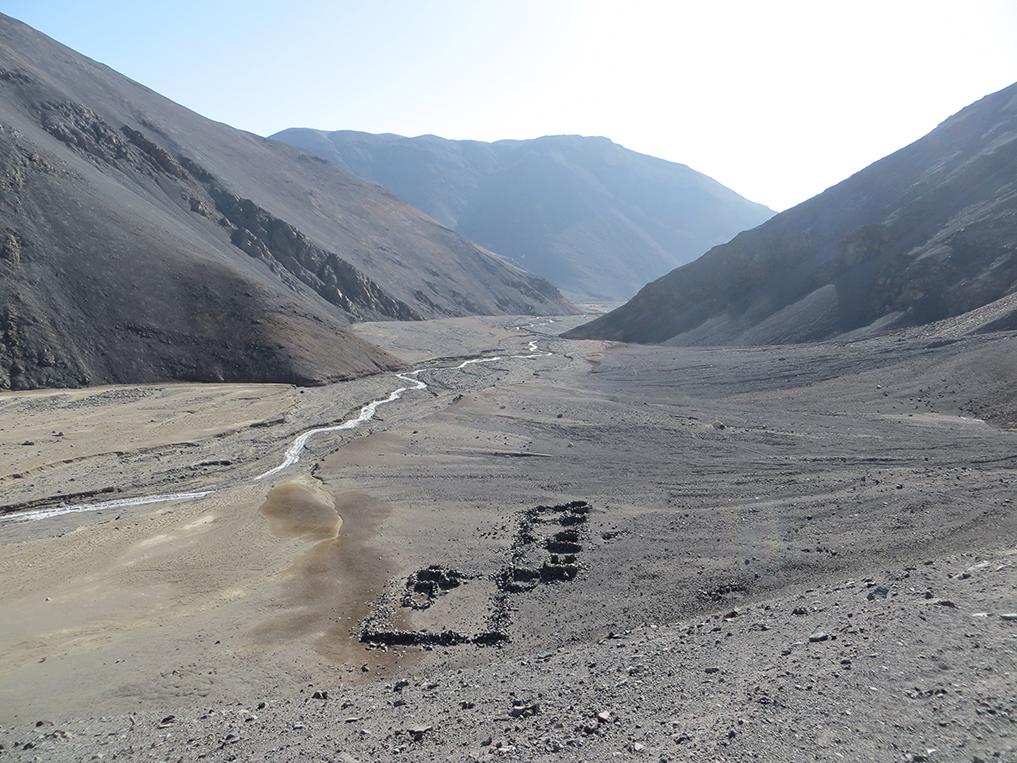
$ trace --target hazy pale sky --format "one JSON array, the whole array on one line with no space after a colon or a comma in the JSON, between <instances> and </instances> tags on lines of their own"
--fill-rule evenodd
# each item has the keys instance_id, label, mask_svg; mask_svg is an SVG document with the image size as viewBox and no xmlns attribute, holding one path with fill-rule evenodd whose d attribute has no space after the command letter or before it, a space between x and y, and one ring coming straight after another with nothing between
<instances>
[{"instance_id":1,"label":"hazy pale sky","mask_svg":"<svg viewBox=\"0 0 1017 763\"><path fill-rule=\"evenodd\" d=\"M292 126L492 140L567 133L606 136L632 149L691 165L750 198L780 210L799 202L917 138L966 104L1017 80L1017 0L854 0L786 2L535 0L289 0L175 0L168 2L125 0L0 0L0 9L204 115L264 135Z\"/></svg>"}]
</instances>

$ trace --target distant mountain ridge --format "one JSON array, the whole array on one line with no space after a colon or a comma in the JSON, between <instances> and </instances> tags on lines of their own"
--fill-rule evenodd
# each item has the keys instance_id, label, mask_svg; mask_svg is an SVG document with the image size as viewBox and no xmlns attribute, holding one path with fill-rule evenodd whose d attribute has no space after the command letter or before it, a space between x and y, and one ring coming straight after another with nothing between
<instances>
[{"instance_id":1,"label":"distant mountain ridge","mask_svg":"<svg viewBox=\"0 0 1017 763\"><path fill-rule=\"evenodd\" d=\"M581 299L615 300L629 297L647 281L699 256L708 248L768 219L774 213L686 166L631 151L603 137L548 136L531 140L455 141L429 135L410 138L396 135L291 128L270 136L332 161L360 177L377 183L459 233L551 281L569 295Z\"/></svg>"},{"instance_id":2,"label":"distant mountain ridge","mask_svg":"<svg viewBox=\"0 0 1017 763\"><path fill-rule=\"evenodd\" d=\"M963 109L923 138L873 164L830 189L715 248L697 260L649 284L624 306L566 334L570 337L689 345L790 343L869 334L953 317L1011 295L1017 290L1017 87L1016 83ZM994 325L1010 325L1003 316Z\"/></svg>"},{"instance_id":3,"label":"distant mountain ridge","mask_svg":"<svg viewBox=\"0 0 1017 763\"><path fill-rule=\"evenodd\" d=\"M305 152L205 119L13 19L0 15L0 389L174 380L320 383L395 367L400 361L345 330L351 320L424 318L476 314L558 314L575 310L552 285L456 235L389 193Z\"/></svg>"}]
</instances>

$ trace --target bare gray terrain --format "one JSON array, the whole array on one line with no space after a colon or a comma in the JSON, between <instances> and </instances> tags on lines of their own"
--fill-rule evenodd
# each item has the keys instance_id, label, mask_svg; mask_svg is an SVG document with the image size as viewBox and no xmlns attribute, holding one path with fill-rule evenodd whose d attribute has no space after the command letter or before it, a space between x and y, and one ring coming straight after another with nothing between
<instances>
[{"instance_id":1,"label":"bare gray terrain","mask_svg":"<svg viewBox=\"0 0 1017 763\"><path fill-rule=\"evenodd\" d=\"M355 415L360 405L406 383L389 375L301 391L288 387L122 387L66 393L8 393L0 397L0 485L16 487L19 505L0 524L0 745L7 760L516 760L1012 761L1016 759L1017 595L1014 498L1017 344L1012 331L968 336L961 321L861 341L747 348L644 347L558 339L578 318L538 326L502 318L359 325L363 337L396 354L414 346L425 389L408 391L361 428L314 438L298 463L260 482L251 479L277 463L296 433ZM25 520L25 511L58 504L71 477L87 486L113 485L127 495L221 487L207 498ZM87 444L102 435L121 440L118 456ZM197 462L230 461L189 471Z\"/></svg>"}]
</instances>

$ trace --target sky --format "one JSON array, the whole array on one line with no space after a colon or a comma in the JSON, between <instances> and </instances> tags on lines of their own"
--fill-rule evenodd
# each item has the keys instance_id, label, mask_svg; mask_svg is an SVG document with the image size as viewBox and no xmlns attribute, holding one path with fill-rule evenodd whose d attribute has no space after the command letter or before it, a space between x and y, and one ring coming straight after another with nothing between
<instances>
[{"instance_id":1,"label":"sky","mask_svg":"<svg viewBox=\"0 0 1017 763\"><path fill-rule=\"evenodd\" d=\"M0 9L201 114L263 136L293 126L488 140L558 134L602 135L634 150L687 164L754 200L780 211L806 199L921 136L962 107L1017 80L1017 0L814 0L810 1L492 0L212 0L145 1L125 0L0 0Z\"/></svg>"}]
</instances>

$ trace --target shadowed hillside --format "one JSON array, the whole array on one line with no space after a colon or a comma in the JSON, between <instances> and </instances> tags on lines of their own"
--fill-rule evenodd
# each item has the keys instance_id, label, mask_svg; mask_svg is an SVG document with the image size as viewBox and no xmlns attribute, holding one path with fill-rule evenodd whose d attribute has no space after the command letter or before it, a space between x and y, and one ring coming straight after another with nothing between
<instances>
[{"instance_id":1,"label":"shadowed hillside","mask_svg":"<svg viewBox=\"0 0 1017 763\"><path fill-rule=\"evenodd\" d=\"M922 139L881 160L821 194L716 248L697 260L644 287L628 304L568 334L571 338L602 338L636 342L688 344L762 344L807 341L846 335L858 335L925 323L964 313L1010 294L1017 283L1017 84L964 108Z\"/></svg>"},{"instance_id":2,"label":"shadowed hillside","mask_svg":"<svg viewBox=\"0 0 1017 763\"><path fill-rule=\"evenodd\" d=\"M343 331L351 319L411 319L484 313L563 313L572 309L554 287L470 243L384 191L298 150L207 120L6 16L0 20L0 389L164 380L324 382L393 367L396 359Z\"/></svg>"}]
</instances>

